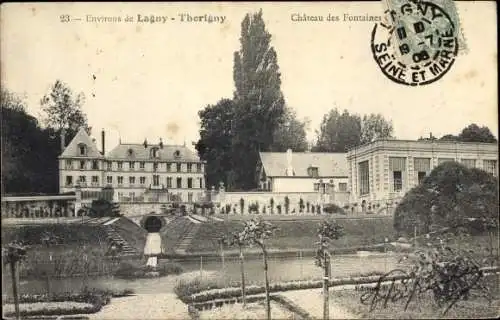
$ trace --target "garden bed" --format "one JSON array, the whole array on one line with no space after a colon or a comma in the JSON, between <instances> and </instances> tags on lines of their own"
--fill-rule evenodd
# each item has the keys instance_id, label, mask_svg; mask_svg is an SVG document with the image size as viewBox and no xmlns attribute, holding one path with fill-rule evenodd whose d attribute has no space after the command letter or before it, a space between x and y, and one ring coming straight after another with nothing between
<instances>
[{"instance_id":1,"label":"garden bed","mask_svg":"<svg viewBox=\"0 0 500 320\"><path fill-rule=\"evenodd\" d=\"M264 303L249 303L245 308L240 304L225 305L221 307L199 312L200 319L233 319L237 316L238 319L266 319L266 311ZM271 319L297 319L296 315L282 306L278 302L271 301Z\"/></svg>"},{"instance_id":2,"label":"garden bed","mask_svg":"<svg viewBox=\"0 0 500 320\"><path fill-rule=\"evenodd\" d=\"M164 263L159 263L157 267L155 268L143 264L142 261L129 261L125 262L122 262L114 274L116 278L129 279L134 279L147 278L154 274L159 276L178 275L183 272L183 268L179 264L170 262Z\"/></svg>"}]
</instances>

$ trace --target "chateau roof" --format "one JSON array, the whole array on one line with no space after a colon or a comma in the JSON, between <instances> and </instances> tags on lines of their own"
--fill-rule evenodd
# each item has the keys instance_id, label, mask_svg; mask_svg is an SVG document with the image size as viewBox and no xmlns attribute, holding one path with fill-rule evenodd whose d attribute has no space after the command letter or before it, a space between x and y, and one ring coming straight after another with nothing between
<instances>
[{"instance_id":1,"label":"chateau roof","mask_svg":"<svg viewBox=\"0 0 500 320\"><path fill-rule=\"evenodd\" d=\"M167 161L199 162L200 160L196 153L185 146L181 145L163 145L162 149L159 144L148 145L145 148L144 144L119 144L106 154L106 158L128 161L152 160L153 159ZM151 157L154 148L158 150L158 156L155 158ZM178 152L178 157L176 153L176 152Z\"/></svg>"},{"instance_id":2,"label":"chateau roof","mask_svg":"<svg viewBox=\"0 0 500 320\"><path fill-rule=\"evenodd\" d=\"M300 152L294 152L292 155L292 166L295 174L294 177L309 177L308 172L308 167L318 167L318 177L348 177L348 165L345 153L322 153ZM267 176L272 177L283 177L287 176L286 172L288 165L286 152L260 152L260 159Z\"/></svg>"},{"instance_id":3,"label":"chateau roof","mask_svg":"<svg viewBox=\"0 0 500 320\"><path fill-rule=\"evenodd\" d=\"M77 133L70 143L66 146L63 152L60 157L62 158L83 157L88 158L86 157L95 158L102 158L102 155L95 144L82 126ZM86 154L84 155L80 154L79 146L82 144L86 146Z\"/></svg>"}]
</instances>

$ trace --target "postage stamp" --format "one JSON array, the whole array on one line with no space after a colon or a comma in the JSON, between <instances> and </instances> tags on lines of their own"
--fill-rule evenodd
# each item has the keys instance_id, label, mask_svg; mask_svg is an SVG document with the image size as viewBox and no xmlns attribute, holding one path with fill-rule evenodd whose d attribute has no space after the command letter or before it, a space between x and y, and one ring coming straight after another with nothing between
<instances>
[{"instance_id":1,"label":"postage stamp","mask_svg":"<svg viewBox=\"0 0 500 320\"><path fill-rule=\"evenodd\" d=\"M418 86L430 84L442 78L452 67L460 51L465 49L465 42L460 29L458 14L453 2L448 0L434 1L406 0L387 0L383 2L385 6L385 19L374 26L371 38L371 47L374 58L384 75L396 83L412 86Z\"/></svg>"}]
</instances>

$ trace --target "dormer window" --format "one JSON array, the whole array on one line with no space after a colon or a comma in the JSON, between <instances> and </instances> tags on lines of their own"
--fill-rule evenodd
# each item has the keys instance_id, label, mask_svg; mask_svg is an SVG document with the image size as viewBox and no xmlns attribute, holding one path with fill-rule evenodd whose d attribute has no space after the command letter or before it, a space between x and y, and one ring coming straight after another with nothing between
<instances>
[{"instance_id":1,"label":"dormer window","mask_svg":"<svg viewBox=\"0 0 500 320\"><path fill-rule=\"evenodd\" d=\"M86 156L87 154L87 146L84 144L80 144L78 145L79 155L82 156Z\"/></svg>"},{"instance_id":2,"label":"dormer window","mask_svg":"<svg viewBox=\"0 0 500 320\"><path fill-rule=\"evenodd\" d=\"M151 157L154 158L159 158L160 153L158 148L156 147L154 148L152 148L151 151Z\"/></svg>"},{"instance_id":3,"label":"dormer window","mask_svg":"<svg viewBox=\"0 0 500 320\"><path fill-rule=\"evenodd\" d=\"M174 158L180 158L180 151L178 150L177 149L174 153Z\"/></svg>"},{"instance_id":4,"label":"dormer window","mask_svg":"<svg viewBox=\"0 0 500 320\"><path fill-rule=\"evenodd\" d=\"M319 177L318 167L310 166L307 171L308 171L308 176L315 178Z\"/></svg>"},{"instance_id":5,"label":"dormer window","mask_svg":"<svg viewBox=\"0 0 500 320\"><path fill-rule=\"evenodd\" d=\"M134 155L134 151L132 149L128 149L127 153L128 157L133 157Z\"/></svg>"}]
</instances>

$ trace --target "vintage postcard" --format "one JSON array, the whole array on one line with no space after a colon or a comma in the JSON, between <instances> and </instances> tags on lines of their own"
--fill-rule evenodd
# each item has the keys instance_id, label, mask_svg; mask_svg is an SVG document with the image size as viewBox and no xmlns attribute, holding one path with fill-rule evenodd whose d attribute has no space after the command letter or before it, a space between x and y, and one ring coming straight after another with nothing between
<instances>
[{"instance_id":1,"label":"vintage postcard","mask_svg":"<svg viewBox=\"0 0 500 320\"><path fill-rule=\"evenodd\" d=\"M500 310L498 162L498 98L497 3L492 1L406 0L334 2L241 2L5 3L0 6L2 319L372 319L497 318Z\"/></svg>"}]
</instances>

